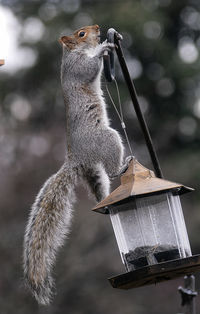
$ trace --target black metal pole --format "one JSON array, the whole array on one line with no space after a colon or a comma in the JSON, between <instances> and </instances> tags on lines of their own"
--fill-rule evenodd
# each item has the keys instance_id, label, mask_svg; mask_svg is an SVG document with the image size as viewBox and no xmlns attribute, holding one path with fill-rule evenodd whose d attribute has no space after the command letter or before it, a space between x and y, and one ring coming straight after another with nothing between
<instances>
[{"instance_id":1,"label":"black metal pole","mask_svg":"<svg viewBox=\"0 0 200 314\"><path fill-rule=\"evenodd\" d=\"M125 80L128 87L129 91L136 114L145 139L146 143L155 171L157 177L162 178L163 178L163 176L156 152L154 148L150 133L149 132L147 125L139 104L137 94L133 83L130 76L125 60L121 46L120 41L120 40L117 36L117 34L115 34L115 48L119 61L124 77Z\"/></svg>"}]
</instances>

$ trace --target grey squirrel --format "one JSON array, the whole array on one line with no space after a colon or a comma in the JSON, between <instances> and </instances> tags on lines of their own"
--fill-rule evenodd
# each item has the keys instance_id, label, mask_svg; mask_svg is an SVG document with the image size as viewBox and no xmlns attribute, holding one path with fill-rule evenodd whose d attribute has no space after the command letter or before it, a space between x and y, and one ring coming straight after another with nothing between
<instances>
[{"instance_id":1,"label":"grey squirrel","mask_svg":"<svg viewBox=\"0 0 200 314\"><path fill-rule=\"evenodd\" d=\"M102 71L102 59L104 51L108 51L114 47L105 41L100 45L100 29L98 25L84 27L74 32L73 36L64 36L59 39L63 47L63 53L61 69L61 81L66 109L67 131L67 151L64 163L60 169L45 182L32 206L25 233L24 244L24 274L26 282L35 297L40 304L49 304L52 297L53 280L51 276L51 271L58 248L62 246L65 238L68 235L71 223L73 204L75 200L74 189L78 179L83 178L98 202L105 198L109 194L110 184L110 179L122 172L127 168L130 158L122 166L124 150L120 136L117 131L109 126L105 103L100 85L100 79Z\"/></svg>"}]
</instances>

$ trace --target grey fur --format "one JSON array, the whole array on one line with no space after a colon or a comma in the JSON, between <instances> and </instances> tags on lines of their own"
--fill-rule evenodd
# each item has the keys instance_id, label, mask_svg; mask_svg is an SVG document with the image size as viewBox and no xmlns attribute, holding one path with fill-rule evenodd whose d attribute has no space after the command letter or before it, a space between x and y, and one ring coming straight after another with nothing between
<instances>
[{"instance_id":1,"label":"grey fur","mask_svg":"<svg viewBox=\"0 0 200 314\"><path fill-rule=\"evenodd\" d=\"M51 269L53 265L58 248L62 246L65 237L69 234L72 214L72 206L75 200L74 189L78 178L83 178L87 183L91 191L95 196L97 201L101 200L109 194L110 182L109 178L119 173L122 164L123 156L123 147L119 133L110 127L100 86L100 78L102 70L102 56L104 51L110 49L112 46L106 43L93 47L86 43L78 46L77 49L69 50L63 45L63 56L61 70L61 79L66 110L67 126L67 150L65 162L59 171L48 179L40 191L32 207L26 229L24 243L24 273L27 284L39 303L43 304L47 304L51 301L53 282L51 275Z\"/></svg>"}]
</instances>

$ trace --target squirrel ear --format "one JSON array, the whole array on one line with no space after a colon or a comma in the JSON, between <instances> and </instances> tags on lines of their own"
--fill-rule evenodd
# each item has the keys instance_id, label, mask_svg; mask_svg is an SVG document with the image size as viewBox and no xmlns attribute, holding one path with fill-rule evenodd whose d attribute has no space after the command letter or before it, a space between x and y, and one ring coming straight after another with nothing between
<instances>
[{"instance_id":1,"label":"squirrel ear","mask_svg":"<svg viewBox=\"0 0 200 314\"><path fill-rule=\"evenodd\" d=\"M75 44L75 42L73 38L69 36L62 36L59 40L60 43L65 46L69 49L73 49L73 48Z\"/></svg>"}]
</instances>

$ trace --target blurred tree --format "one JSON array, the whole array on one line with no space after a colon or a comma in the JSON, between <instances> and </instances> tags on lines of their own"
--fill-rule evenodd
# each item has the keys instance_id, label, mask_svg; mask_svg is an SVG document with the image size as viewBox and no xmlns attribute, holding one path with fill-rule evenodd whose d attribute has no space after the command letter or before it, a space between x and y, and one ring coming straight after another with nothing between
<instances>
[{"instance_id":1,"label":"blurred tree","mask_svg":"<svg viewBox=\"0 0 200 314\"><path fill-rule=\"evenodd\" d=\"M139 98L155 143L165 175L169 179L179 181L197 188L200 178L199 149L200 130L198 126L200 115L200 80L199 76L200 64L199 52L200 42L200 4L198 0L176 1L166 0L108 1L57 0L41 1L2 0L0 10L9 21L13 20L8 40L14 45L9 50L10 55L4 56L6 63L0 70L0 105L1 122L0 129L1 209L1 231L0 243L2 271L1 289L0 293L2 312L36 313L37 306L21 287L21 260L23 237L27 212L40 186L48 176L57 170L64 159L65 145L65 114L60 83L60 63L62 51L57 38L84 25L98 23L102 29L102 39L104 39L108 28L113 27L121 33L124 39L122 44L131 75L135 83ZM78 188L79 200L76 207L81 209L75 219L71 237L66 246L67 252L63 250L56 268L58 275L58 295L54 305L46 310L39 308L38 312L60 313L67 309L71 313L148 313L161 313L165 301L165 314L178 311L178 297L173 294L177 285L177 281L160 285L167 291L163 294L162 289L152 287L126 292L115 291L107 286L104 278L115 271L119 272L120 262L117 250L113 252L114 241L110 225L100 217L82 210L92 207L93 203L86 202L83 190ZM136 157L147 166L151 167L146 148L118 64L116 71L128 130ZM200 201L200 194L197 192L185 198L186 216L194 252L200 252L198 232L200 220L197 209ZM108 108L114 124L118 129L120 125L112 108ZM111 83L110 89L115 100L116 90ZM10 62L15 52L14 63ZM2 49L5 42L1 42Z\"/></svg>"}]
</instances>

